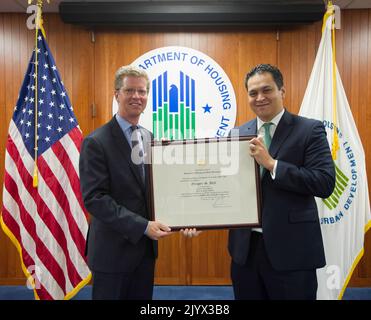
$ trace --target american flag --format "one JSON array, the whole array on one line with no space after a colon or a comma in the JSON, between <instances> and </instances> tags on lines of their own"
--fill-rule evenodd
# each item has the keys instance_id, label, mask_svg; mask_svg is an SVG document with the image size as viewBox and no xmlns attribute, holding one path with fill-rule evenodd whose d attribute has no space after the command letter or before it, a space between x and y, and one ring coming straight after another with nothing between
<instances>
[{"instance_id":1,"label":"american flag","mask_svg":"<svg viewBox=\"0 0 371 320\"><path fill-rule=\"evenodd\" d=\"M80 147L83 137L64 86L48 46L40 29L37 38L37 62L35 63L35 49L32 55L12 118L10 122L6 148L1 224L4 231L11 239L20 253L23 270L32 285L36 299L68 299L74 296L91 278L84 253L88 226L87 213L84 207L81 194L78 165L80 152ZM33 188L33 180L35 161L35 149L37 153L38 186ZM35 148L35 121L37 129L37 144ZM38 102L35 109L35 96Z\"/></svg>"}]
</instances>

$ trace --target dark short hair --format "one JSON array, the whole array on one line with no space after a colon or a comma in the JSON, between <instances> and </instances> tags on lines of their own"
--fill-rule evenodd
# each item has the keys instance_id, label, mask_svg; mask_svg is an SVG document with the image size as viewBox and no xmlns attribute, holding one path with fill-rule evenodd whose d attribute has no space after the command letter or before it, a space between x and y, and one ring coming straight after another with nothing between
<instances>
[{"instance_id":1,"label":"dark short hair","mask_svg":"<svg viewBox=\"0 0 371 320\"><path fill-rule=\"evenodd\" d=\"M248 89L247 84L248 80L253 76L256 74L269 73L271 74L279 90L283 87L283 77L281 71L275 66L273 66L269 64L259 64L253 68L246 74L245 81L245 85L246 89Z\"/></svg>"}]
</instances>

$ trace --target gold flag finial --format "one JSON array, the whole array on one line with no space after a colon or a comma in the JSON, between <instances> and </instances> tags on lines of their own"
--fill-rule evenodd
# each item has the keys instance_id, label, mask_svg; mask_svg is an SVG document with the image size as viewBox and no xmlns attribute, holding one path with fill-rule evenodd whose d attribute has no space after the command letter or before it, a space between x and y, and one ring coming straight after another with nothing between
<instances>
[{"instance_id":1,"label":"gold flag finial","mask_svg":"<svg viewBox=\"0 0 371 320\"><path fill-rule=\"evenodd\" d=\"M43 2L43 0L36 0L35 1L38 6L42 6ZM34 1L34 0L28 0L28 4L31 5ZM51 3L49 2L51 1L47 0L47 3Z\"/></svg>"}]
</instances>

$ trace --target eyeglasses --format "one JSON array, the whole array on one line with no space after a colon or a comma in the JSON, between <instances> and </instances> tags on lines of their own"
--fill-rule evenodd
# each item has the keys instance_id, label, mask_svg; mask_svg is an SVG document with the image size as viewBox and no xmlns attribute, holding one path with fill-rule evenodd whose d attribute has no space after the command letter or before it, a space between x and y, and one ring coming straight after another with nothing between
<instances>
[{"instance_id":1,"label":"eyeglasses","mask_svg":"<svg viewBox=\"0 0 371 320\"><path fill-rule=\"evenodd\" d=\"M127 96L132 96L137 92L139 96L143 97L147 95L147 91L142 89L126 88L127 89L122 89L123 93Z\"/></svg>"}]
</instances>

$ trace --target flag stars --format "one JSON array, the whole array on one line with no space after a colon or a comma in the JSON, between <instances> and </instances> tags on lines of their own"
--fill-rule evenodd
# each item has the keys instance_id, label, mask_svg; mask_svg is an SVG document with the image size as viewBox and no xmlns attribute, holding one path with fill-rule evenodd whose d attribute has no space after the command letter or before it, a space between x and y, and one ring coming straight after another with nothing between
<instances>
[{"instance_id":1,"label":"flag stars","mask_svg":"<svg viewBox=\"0 0 371 320\"><path fill-rule=\"evenodd\" d=\"M18 98L18 102L14 109L16 117L15 122L27 148L32 153L41 153L48 149L54 143L77 124L77 120L72 112L73 108L70 104L68 97L68 92L60 78L57 67L54 62L48 59L48 53L44 45L44 39L41 34L41 42L38 41L38 48L35 48L29 71L25 77L25 83ZM38 52L38 61L34 58ZM38 143L38 149L34 148Z\"/></svg>"}]
</instances>

